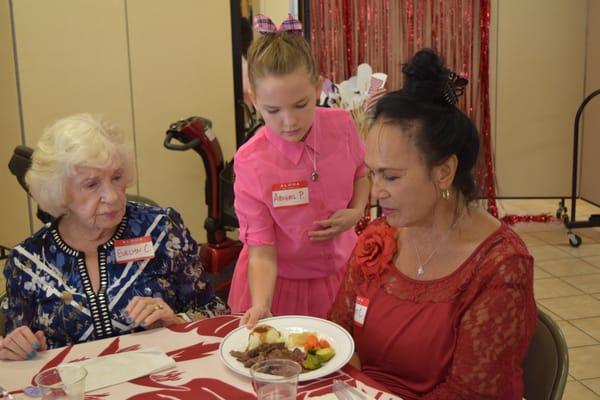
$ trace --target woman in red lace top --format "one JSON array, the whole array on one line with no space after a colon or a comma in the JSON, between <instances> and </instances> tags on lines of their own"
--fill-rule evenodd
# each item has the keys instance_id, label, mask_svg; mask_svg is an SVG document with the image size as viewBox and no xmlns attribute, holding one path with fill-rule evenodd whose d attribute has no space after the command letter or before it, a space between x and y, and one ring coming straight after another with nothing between
<instances>
[{"instance_id":1,"label":"woman in red lace top","mask_svg":"<svg viewBox=\"0 0 600 400\"><path fill-rule=\"evenodd\" d=\"M329 315L330 319L342 325L352 333L356 343L357 357L354 361L366 373L405 399L522 399L523 389L521 365L534 331L536 314L533 292L533 260L519 236L474 203L475 184L472 176L479 148L478 133L469 118L454 105L467 81L451 73L432 50L422 50L404 67L405 85L402 90L390 93L378 102L367 141L366 164L372 177L372 195L379 203L385 216L371 223L361 235L351 258L344 282Z\"/></svg>"}]
</instances>

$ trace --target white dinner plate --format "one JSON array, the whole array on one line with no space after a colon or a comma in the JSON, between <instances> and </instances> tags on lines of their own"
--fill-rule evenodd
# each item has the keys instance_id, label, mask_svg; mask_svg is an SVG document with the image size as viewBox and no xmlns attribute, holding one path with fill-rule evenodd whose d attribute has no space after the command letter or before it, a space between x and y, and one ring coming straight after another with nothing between
<instances>
[{"instance_id":1,"label":"white dinner plate","mask_svg":"<svg viewBox=\"0 0 600 400\"><path fill-rule=\"evenodd\" d=\"M277 329L285 337L290 334L307 331L316 333L319 337L327 340L335 351L335 356L319 369L299 374L299 381L305 381L322 377L332 373L343 367L350 359L354 352L354 341L350 334L338 324L319 318L304 316L282 316L260 320L259 324L267 324ZM251 377L249 369L230 354L231 351L245 351L248 341L249 331L244 325L229 333L221 342L219 349L220 358L229 369L244 376Z\"/></svg>"}]
</instances>

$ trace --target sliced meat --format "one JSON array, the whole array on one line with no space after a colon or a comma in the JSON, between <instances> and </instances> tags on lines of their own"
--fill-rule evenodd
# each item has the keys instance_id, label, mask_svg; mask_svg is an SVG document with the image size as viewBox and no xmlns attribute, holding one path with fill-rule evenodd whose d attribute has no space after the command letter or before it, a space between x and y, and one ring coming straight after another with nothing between
<instances>
[{"instance_id":1,"label":"sliced meat","mask_svg":"<svg viewBox=\"0 0 600 400\"><path fill-rule=\"evenodd\" d=\"M268 359L273 359L277 358L282 359L290 359L299 363L302 364L306 356L302 350L298 349L291 351L286 348L284 343L275 343L271 344L262 344L254 349L243 352L241 351L232 351L229 353L247 368L249 368L256 363Z\"/></svg>"}]
</instances>

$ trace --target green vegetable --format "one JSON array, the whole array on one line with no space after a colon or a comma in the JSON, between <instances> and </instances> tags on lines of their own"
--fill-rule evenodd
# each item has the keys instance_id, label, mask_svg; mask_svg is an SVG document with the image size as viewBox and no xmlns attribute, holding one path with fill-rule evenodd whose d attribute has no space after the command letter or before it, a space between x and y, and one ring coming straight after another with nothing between
<instances>
[{"instance_id":1,"label":"green vegetable","mask_svg":"<svg viewBox=\"0 0 600 400\"><path fill-rule=\"evenodd\" d=\"M320 349L316 351L316 355L320 362L323 363L328 362L335 355L335 351L333 348L329 347L329 348Z\"/></svg>"},{"instance_id":2,"label":"green vegetable","mask_svg":"<svg viewBox=\"0 0 600 400\"><path fill-rule=\"evenodd\" d=\"M308 353L303 363L303 367L309 370L314 370L320 368L321 364L321 362L318 356Z\"/></svg>"}]
</instances>

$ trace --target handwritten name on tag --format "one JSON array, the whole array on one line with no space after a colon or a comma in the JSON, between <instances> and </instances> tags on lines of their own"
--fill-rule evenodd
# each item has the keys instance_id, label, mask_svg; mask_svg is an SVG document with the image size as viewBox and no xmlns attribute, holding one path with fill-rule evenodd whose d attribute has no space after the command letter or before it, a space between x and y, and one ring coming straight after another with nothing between
<instances>
[{"instance_id":1,"label":"handwritten name on tag","mask_svg":"<svg viewBox=\"0 0 600 400\"><path fill-rule=\"evenodd\" d=\"M361 296L357 296L355 303L354 320L354 324L359 327L363 327L364 323L368 309L369 299Z\"/></svg>"},{"instance_id":2,"label":"handwritten name on tag","mask_svg":"<svg viewBox=\"0 0 600 400\"><path fill-rule=\"evenodd\" d=\"M137 261L154 258L155 255L151 237L149 236L145 236L136 238L117 240L115 242L115 255L118 263L127 263L133 261Z\"/></svg>"},{"instance_id":3,"label":"handwritten name on tag","mask_svg":"<svg viewBox=\"0 0 600 400\"><path fill-rule=\"evenodd\" d=\"M309 203L309 193L306 181L298 181L296 182L291 182L287 183L275 184L272 187L272 194L273 206L274 208L295 206L304 205Z\"/></svg>"}]
</instances>

